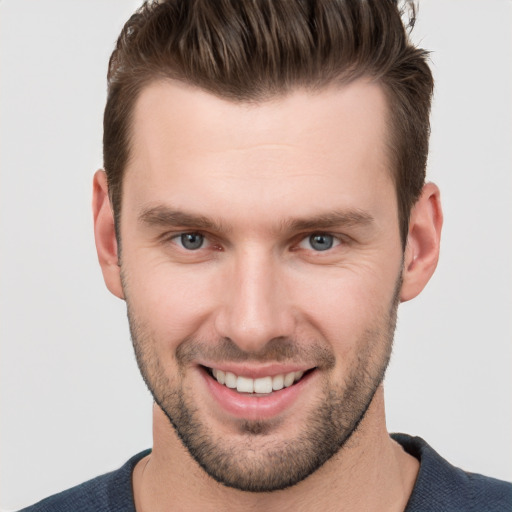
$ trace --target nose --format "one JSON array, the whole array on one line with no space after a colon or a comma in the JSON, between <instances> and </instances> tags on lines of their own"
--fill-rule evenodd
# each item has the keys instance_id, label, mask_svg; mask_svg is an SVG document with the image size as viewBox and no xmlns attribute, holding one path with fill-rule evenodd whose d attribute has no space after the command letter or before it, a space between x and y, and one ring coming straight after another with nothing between
<instances>
[{"instance_id":1,"label":"nose","mask_svg":"<svg viewBox=\"0 0 512 512\"><path fill-rule=\"evenodd\" d=\"M288 297L287 287L282 264L270 255L262 254L262 252L246 250L230 264L222 288L224 292L221 306L216 317L216 329L219 336L230 339L243 350L250 353L256 353L262 350L268 342L276 338L285 337L290 338L293 334L295 322L293 309Z\"/></svg>"}]
</instances>

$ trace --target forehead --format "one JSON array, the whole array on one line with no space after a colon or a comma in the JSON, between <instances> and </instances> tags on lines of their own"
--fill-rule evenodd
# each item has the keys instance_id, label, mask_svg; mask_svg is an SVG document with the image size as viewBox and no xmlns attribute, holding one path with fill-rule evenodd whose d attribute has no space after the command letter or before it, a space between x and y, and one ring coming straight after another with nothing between
<instances>
[{"instance_id":1,"label":"forehead","mask_svg":"<svg viewBox=\"0 0 512 512\"><path fill-rule=\"evenodd\" d=\"M300 90L259 103L239 103L219 98L196 88L172 81L155 82L145 88L136 102L132 127L131 160L126 170L125 185L133 181L132 198L142 204L154 201L180 202L202 196L204 206L209 197L219 194L218 200L242 201L249 205L258 197L262 205L266 200L273 209L280 190L283 210L308 202L308 197L317 196L317 200L343 198L348 201L364 191L369 198L379 193L383 186L394 189L387 163L387 106L384 93L378 85L362 80L345 86L333 87L316 92Z\"/></svg>"},{"instance_id":2,"label":"forehead","mask_svg":"<svg viewBox=\"0 0 512 512\"><path fill-rule=\"evenodd\" d=\"M220 98L195 87L173 80L163 80L151 83L142 90L135 104L132 131L136 142L147 142L148 137L162 139L169 145L176 139L176 150L185 143L208 149L208 145L214 145L213 149L221 151L229 144L229 149L241 148L252 140L254 144L305 143L311 148L315 143L320 150L322 140L327 144L334 141L337 145L342 139L348 144L365 145L359 138L362 133L377 139L385 137L387 112L386 98L380 85L366 80L359 80L344 86L333 85L316 91L300 89L259 102L236 102Z\"/></svg>"}]
</instances>

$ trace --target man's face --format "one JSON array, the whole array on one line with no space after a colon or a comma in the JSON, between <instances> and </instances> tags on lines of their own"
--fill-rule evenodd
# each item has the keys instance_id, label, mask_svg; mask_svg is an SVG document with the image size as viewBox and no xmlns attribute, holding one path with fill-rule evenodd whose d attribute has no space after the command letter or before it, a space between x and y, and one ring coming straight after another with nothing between
<instances>
[{"instance_id":1,"label":"man's face","mask_svg":"<svg viewBox=\"0 0 512 512\"><path fill-rule=\"evenodd\" d=\"M140 369L155 399L196 461L215 479L227 485L249 491L270 491L298 483L338 452L363 417L383 377L389 358L396 316L402 263L396 197L386 154L386 103L380 87L361 82L312 94L301 90L261 104L235 104L173 82L155 83L145 89L136 103L133 125L132 156L124 177L120 235L122 244L121 269L133 340Z\"/></svg>"}]
</instances>

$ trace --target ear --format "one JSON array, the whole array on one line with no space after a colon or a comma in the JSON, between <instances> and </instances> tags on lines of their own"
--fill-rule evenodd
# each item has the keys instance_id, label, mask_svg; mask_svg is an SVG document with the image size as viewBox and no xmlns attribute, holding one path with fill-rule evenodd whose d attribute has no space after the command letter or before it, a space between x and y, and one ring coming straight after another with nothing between
<instances>
[{"instance_id":1,"label":"ear","mask_svg":"<svg viewBox=\"0 0 512 512\"><path fill-rule=\"evenodd\" d=\"M113 212L110 204L106 174L103 170L99 170L94 174L93 185L93 198L92 205L93 211L95 240L98 258L102 271L105 283L110 292L119 298L124 299L124 295L121 283L120 267L119 263L117 242L115 232L115 228Z\"/></svg>"},{"instance_id":2,"label":"ear","mask_svg":"<svg viewBox=\"0 0 512 512\"><path fill-rule=\"evenodd\" d=\"M408 236L404 258L403 279L400 298L403 303L417 296L423 289L435 271L439 257L440 243L440 238L443 220L439 189L434 183L427 183L423 188L420 198L411 211Z\"/></svg>"}]
</instances>

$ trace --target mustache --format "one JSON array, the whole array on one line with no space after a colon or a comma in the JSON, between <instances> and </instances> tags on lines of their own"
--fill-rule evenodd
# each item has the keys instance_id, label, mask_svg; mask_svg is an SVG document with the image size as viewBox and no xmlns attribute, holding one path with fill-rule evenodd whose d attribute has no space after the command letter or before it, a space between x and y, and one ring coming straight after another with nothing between
<instances>
[{"instance_id":1,"label":"mustache","mask_svg":"<svg viewBox=\"0 0 512 512\"><path fill-rule=\"evenodd\" d=\"M232 339L224 337L214 342L208 341L201 341L191 336L184 339L176 349L176 357L178 364L183 366L193 363L199 359L205 359L213 363L226 361L239 363L244 362L258 363L281 362L286 362L302 364L323 369L332 369L335 365L335 356L330 348L316 341L301 342L285 337L277 337L270 340L258 351L251 352L241 349Z\"/></svg>"}]
</instances>

